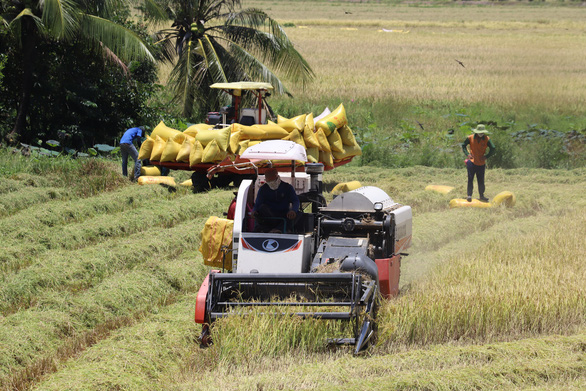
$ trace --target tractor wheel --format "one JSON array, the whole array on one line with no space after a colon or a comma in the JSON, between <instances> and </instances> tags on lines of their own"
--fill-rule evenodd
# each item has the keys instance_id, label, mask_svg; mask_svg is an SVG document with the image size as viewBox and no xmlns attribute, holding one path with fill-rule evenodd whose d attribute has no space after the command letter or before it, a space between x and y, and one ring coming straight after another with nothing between
<instances>
[{"instance_id":1,"label":"tractor wheel","mask_svg":"<svg viewBox=\"0 0 586 391\"><path fill-rule=\"evenodd\" d=\"M198 193L208 191L210 188L210 183L207 177L204 173L198 172L194 172L191 177L192 181L193 191L193 193Z\"/></svg>"},{"instance_id":2,"label":"tractor wheel","mask_svg":"<svg viewBox=\"0 0 586 391\"><path fill-rule=\"evenodd\" d=\"M228 174L221 174L214 177L210 180L211 188L227 188L229 185L233 180L236 175Z\"/></svg>"}]
</instances>

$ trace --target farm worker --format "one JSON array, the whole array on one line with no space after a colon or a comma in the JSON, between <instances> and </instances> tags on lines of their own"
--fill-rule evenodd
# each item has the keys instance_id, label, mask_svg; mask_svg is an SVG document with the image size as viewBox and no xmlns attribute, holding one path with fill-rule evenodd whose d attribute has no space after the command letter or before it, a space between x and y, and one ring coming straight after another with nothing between
<instances>
[{"instance_id":1,"label":"farm worker","mask_svg":"<svg viewBox=\"0 0 586 391\"><path fill-rule=\"evenodd\" d=\"M478 184L479 200L483 202L488 202L488 198L484 197L485 185L484 181L485 175L486 159L495 153L495 146L488 136L489 133L483 124L479 124L476 128L472 129L473 134L468 136L462 144L462 150L467 155L466 164L468 173L467 196L467 201L472 202L473 184L474 176L476 175ZM485 155L488 146L489 152Z\"/></svg>"},{"instance_id":2,"label":"farm worker","mask_svg":"<svg viewBox=\"0 0 586 391\"><path fill-rule=\"evenodd\" d=\"M127 130L122 137L120 141L120 147L122 158L122 173L124 176L128 176L127 168L128 158L129 154L134 161L134 176L133 181L137 181L140 175L141 167L141 162L138 158L138 152L136 148L133 143L136 139L138 141L145 136L145 127L141 126L142 127L134 127Z\"/></svg>"},{"instance_id":3,"label":"farm worker","mask_svg":"<svg viewBox=\"0 0 586 391\"><path fill-rule=\"evenodd\" d=\"M265 183L260 187L252 212L253 217L255 217L255 231L260 232L265 232L280 233L285 221L289 220L286 226L293 228L300 216L299 209L300 203L296 193L292 185L281 180L276 168L269 168L265 173Z\"/></svg>"}]
</instances>

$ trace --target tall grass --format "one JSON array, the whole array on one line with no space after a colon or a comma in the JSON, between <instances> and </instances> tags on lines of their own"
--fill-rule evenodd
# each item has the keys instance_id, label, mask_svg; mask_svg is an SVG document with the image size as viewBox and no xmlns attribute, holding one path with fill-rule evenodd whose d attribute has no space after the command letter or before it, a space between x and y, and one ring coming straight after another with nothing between
<instances>
[{"instance_id":1,"label":"tall grass","mask_svg":"<svg viewBox=\"0 0 586 391\"><path fill-rule=\"evenodd\" d=\"M499 240L494 240L483 246L472 251L461 250L458 254L447 260L424 280L418 282L399 300L388 302L379 315L381 322L381 334L386 349L391 349L396 345L423 345L453 341L471 341L484 342L497 339L542 334L572 333L586 326L586 289L583 283L586 277L586 270L583 266L583 248L581 239L586 233L586 215L582 209L574 213L566 215L531 233L506 236Z\"/></svg>"}]
</instances>

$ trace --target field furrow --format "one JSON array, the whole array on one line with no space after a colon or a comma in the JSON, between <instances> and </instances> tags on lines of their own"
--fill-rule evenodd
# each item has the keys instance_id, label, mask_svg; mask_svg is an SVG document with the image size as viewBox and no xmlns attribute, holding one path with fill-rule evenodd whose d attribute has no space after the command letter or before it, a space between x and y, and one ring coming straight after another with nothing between
<instances>
[{"instance_id":1,"label":"field furrow","mask_svg":"<svg viewBox=\"0 0 586 391\"><path fill-rule=\"evenodd\" d=\"M12 215L36 205L40 205L46 203L56 200L67 200L71 199L73 195L70 190L57 187L26 187L24 189L2 195L0 198L0 218Z\"/></svg>"},{"instance_id":2,"label":"field furrow","mask_svg":"<svg viewBox=\"0 0 586 391\"><path fill-rule=\"evenodd\" d=\"M107 239L131 235L152 227L157 227L162 229L172 227L184 221L200 216L209 216L214 209L226 205L231 197L230 192L212 192L205 196L195 199L193 195L171 199L162 199L136 209L127 210L110 214L99 214L81 222L68 224L63 226L41 228L37 230L28 230L23 232L16 238L4 240L0 249L0 267L5 275L9 275L42 259L45 252L51 249L65 249L70 250L81 249Z\"/></svg>"},{"instance_id":3,"label":"field furrow","mask_svg":"<svg viewBox=\"0 0 586 391\"><path fill-rule=\"evenodd\" d=\"M185 252L191 252L195 255L200 242L199 233L206 218L198 217L171 228L161 230L158 226L124 238L112 239L80 250L70 251L54 251L45 253L36 263L23 270L5 277L0 287L0 313L7 315L32 306L42 306L43 297L69 293L74 294L99 284L105 278L125 270L132 270L148 262L161 261L175 257Z\"/></svg>"},{"instance_id":4,"label":"field furrow","mask_svg":"<svg viewBox=\"0 0 586 391\"><path fill-rule=\"evenodd\" d=\"M79 223L83 221L100 215L116 213L159 203L163 203L167 201L165 196L166 190L158 187L134 187L128 186L105 194L85 199L77 199L66 201L55 201L48 204L37 204L30 206L27 210L16 213L0 220L0 232L3 232L5 238L22 238L30 230L38 231L42 229L62 226L73 223Z\"/></svg>"},{"instance_id":5,"label":"field furrow","mask_svg":"<svg viewBox=\"0 0 586 391\"><path fill-rule=\"evenodd\" d=\"M195 301L195 295L186 295L176 302L155 314L151 314L139 323L117 330L108 337L92 346L80 355L58 365L55 373L49 376L34 387L35 390L61 390L65 386L68 390L107 389L160 390L167 389L171 384L168 378L177 374L193 354L201 355L203 351L198 348L195 337L199 331L192 319L193 306ZM104 360L105 355L110 359ZM133 376L128 376L129 371Z\"/></svg>"},{"instance_id":6,"label":"field furrow","mask_svg":"<svg viewBox=\"0 0 586 391\"><path fill-rule=\"evenodd\" d=\"M0 340L5 342L0 347L0 385L5 386L30 382L30 376L38 376L52 369L51 363L71 357L87 347L86 340L88 334L98 333L104 337L108 334L107 330L134 323L133 318L137 319L151 312L158 312L160 308L173 303L181 296L196 289L205 272L205 267L189 255L172 260L151 259L141 267L119 273L103 280L95 286L77 295L55 292L50 298L48 294L37 308L22 311L1 320ZM92 344L101 339L96 337Z\"/></svg>"}]
</instances>

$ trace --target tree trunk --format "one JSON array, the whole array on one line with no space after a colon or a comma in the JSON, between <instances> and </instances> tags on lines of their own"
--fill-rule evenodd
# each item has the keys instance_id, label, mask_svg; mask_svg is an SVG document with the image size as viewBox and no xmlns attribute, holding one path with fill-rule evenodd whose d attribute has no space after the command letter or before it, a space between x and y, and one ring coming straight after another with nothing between
<instances>
[{"instance_id":1,"label":"tree trunk","mask_svg":"<svg viewBox=\"0 0 586 391\"><path fill-rule=\"evenodd\" d=\"M22 57L23 63L22 65L23 73L22 87L19 100L19 104L15 124L11 132L5 136L6 140L9 144L16 144L26 129L26 121L29 109L33 84L33 76L36 46L36 33L32 27L30 21L25 21L23 25L21 40L23 53Z\"/></svg>"}]
</instances>

